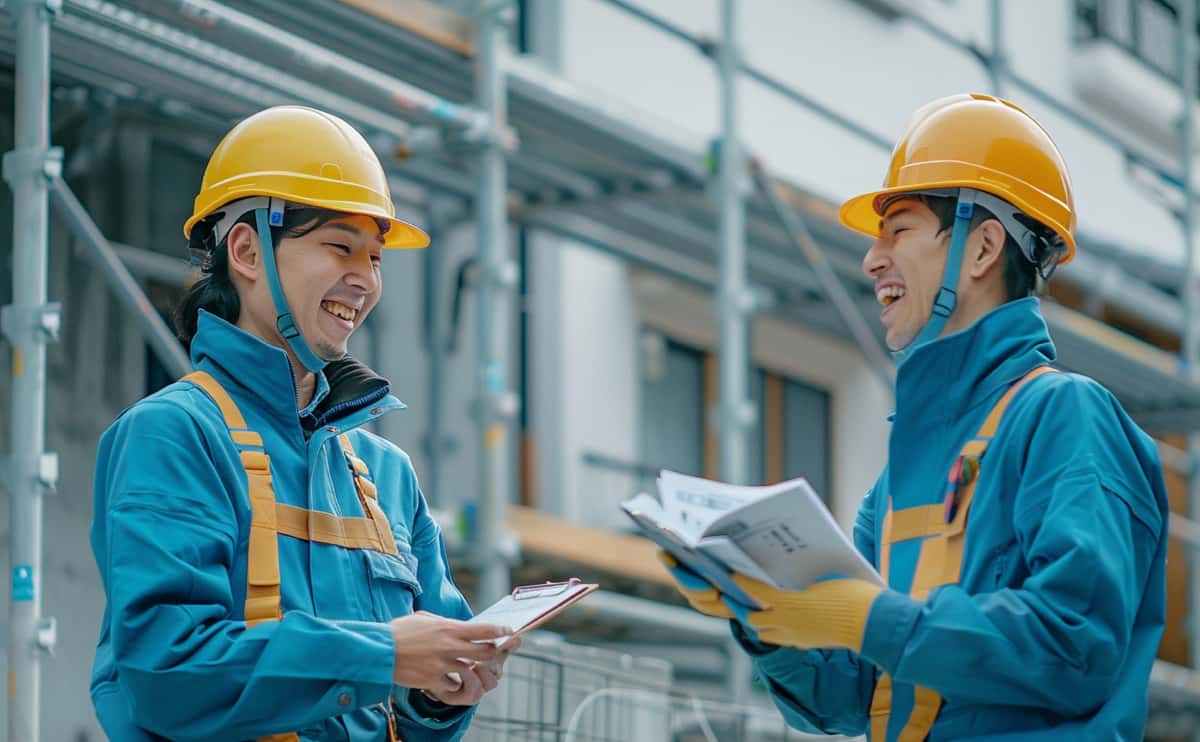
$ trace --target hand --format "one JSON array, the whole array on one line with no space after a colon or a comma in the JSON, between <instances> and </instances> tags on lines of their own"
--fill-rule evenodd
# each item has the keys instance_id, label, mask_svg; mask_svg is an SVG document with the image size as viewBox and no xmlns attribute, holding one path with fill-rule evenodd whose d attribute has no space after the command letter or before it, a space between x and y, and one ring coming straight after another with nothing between
<instances>
[{"instance_id":1,"label":"hand","mask_svg":"<svg viewBox=\"0 0 1200 742\"><path fill-rule=\"evenodd\" d=\"M482 683L485 693L493 690L498 686L506 660L520 648L522 642L520 637L512 637L503 643L500 647L496 658L488 662L476 663L473 668Z\"/></svg>"},{"instance_id":2,"label":"hand","mask_svg":"<svg viewBox=\"0 0 1200 742\"><path fill-rule=\"evenodd\" d=\"M871 607L883 588L863 580L847 578L831 579L814 583L802 590L794 591L780 589L735 572L733 581L764 608L747 614L741 619L754 628L760 641L781 646L789 646L803 649L833 647L842 647L860 652L867 620Z\"/></svg>"},{"instance_id":3,"label":"hand","mask_svg":"<svg viewBox=\"0 0 1200 742\"><path fill-rule=\"evenodd\" d=\"M660 549L657 553L658 560L664 565L675 582L677 589L694 609L703 614L719 618L734 619L734 614L723 601L720 592L701 576L679 563L670 553Z\"/></svg>"},{"instance_id":4,"label":"hand","mask_svg":"<svg viewBox=\"0 0 1200 742\"><path fill-rule=\"evenodd\" d=\"M483 695L493 690L498 686L504 664L508 657L521 647L521 638L514 637L504 642L493 659L487 662L474 662L467 671L453 674L462 683L458 690L449 692L428 691L429 695L446 705L476 705Z\"/></svg>"},{"instance_id":5,"label":"hand","mask_svg":"<svg viewBox=\"0 0 1200 742\"><path fill-rule=\"evenodd\" d=\"M443 694L458 699L475 698L474 704L482 694L482 683L472 669L474 663L492 661L500 653L492 640L510 635L510 629L489 624L468 622L440 617L424 611L395 619L390 624L395 644L394 683L405 687L429 690L441 699Z\"/></svg>"}]
</instances>

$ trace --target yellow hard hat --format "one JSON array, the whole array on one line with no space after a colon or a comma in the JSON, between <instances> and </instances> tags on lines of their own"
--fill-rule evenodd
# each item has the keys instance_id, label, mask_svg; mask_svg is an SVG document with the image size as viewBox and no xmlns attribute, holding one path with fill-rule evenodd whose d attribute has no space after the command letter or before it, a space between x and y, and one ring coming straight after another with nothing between
<instances>
[{"instance_id":1,"label":"yellow hard hat","mask_svg":"<svg viewBox=\"0 0 1200 742\"><path fill-rule=\"evenodd\" d=\"M840 207L839 218L846 227L876 237L879 233L879 221L889 196L902 193L968 188L998 196L1058 235L1066 246L1057 263L1070 262L1075 252L1075 211L1066 163L1049 135L1031 115L1006 100L982 94L961 94L936 100L919 109L896 145L882 189L854 197Z\"/></svg>"},{"instance_id":2,"label":"yellow hard hat","mask_svg":"<svg viewBox=\"0 0 1200 742\"><path fill-rule=\"evenodd\" d=\"M252 196L269 196L304 205L384 219L391 225L384 235L385 248L419 248L429 245L429 236L420 229L397 218L381 162L360 133L340 118L311 108L290 105L268 108L245 119L226 134L209 159L191 217L184 224L184 235L189 237L194 226L229 202Z\"/></svg>"}]
</instances>

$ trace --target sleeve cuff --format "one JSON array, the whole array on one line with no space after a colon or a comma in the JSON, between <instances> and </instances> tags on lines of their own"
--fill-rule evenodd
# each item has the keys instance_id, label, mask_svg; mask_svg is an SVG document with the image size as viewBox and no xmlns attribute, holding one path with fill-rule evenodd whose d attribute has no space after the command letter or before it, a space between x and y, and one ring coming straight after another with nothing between
<instances>
[{"instance_id":1,"label":"sleeve cuff","mask_svg":"<svg viewBox=\"0 0 1200 742\"><path fill-rule=\"evenodd\" d=\"M392 702L401 715L427 728L434 729L445 729L459 722L463 715L470 712L473 707L447 705L429 698L416 689L394 686L392 694Z\"/></svg>"},{"instance_id":2,"label":"sleeve cuff","mask_svg":"<svg viewBox=\"0 0 1200 742\"><path fill-rule=\"evenodd\" d=\"M752 631L748 629L739 621L732 618L729 622L731 632L734 639L747 654L755 658L761 657L781 648L780 647L758 641Z\"/></svg>"},{"instance_id":3,"label":"sleeve cuff","mask_svg":"<svg viewBox=\"0 0 1200 742\"><path fill-rule=\"evenodd\" d=\"M878 595L869 612L860 655L888 673L894 675L902 656L909 637L921 613L923 603L901 593L891 590L885 590Z\"/></svg>"}]
</instances>

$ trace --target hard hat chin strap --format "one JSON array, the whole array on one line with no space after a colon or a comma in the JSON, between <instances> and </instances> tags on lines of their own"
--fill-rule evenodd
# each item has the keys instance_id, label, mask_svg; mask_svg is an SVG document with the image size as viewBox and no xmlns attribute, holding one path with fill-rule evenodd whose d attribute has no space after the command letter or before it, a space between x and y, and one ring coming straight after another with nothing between
<instances>
[{"instance_id":1,"label":"hard hat chin strap","mask_svg":"<svg viewBox=\"0 0 1200 742\"><path fill-rule=\"evenodd\" d=\"M312 351L294 321L280 282L275 260L274 247L271 231L272 226L282 227L283 223L284 200L271 198L267 208L256 208L255 213L258 236L263 249L263 260L276 314L276 327L302 365L308 370L314 373L320 373L327 363Z\"/></svg>"},{"instance_id":2,"label":"hard hat chin strap","mask_svg":"<svg viewBox=\"0 0 1200 742\"><path fill-rule=\"evenodd\" d=\"M959 192L955 209L955 218L940 288L933 304L931 316L917 337L906 348L892 352L897 364L902 363L918 348L940 337L949 318L955 310L957 301L957 289L964 252L964 248L974 210L976 191L962 187Z\"/></svg>"}]
</instances>

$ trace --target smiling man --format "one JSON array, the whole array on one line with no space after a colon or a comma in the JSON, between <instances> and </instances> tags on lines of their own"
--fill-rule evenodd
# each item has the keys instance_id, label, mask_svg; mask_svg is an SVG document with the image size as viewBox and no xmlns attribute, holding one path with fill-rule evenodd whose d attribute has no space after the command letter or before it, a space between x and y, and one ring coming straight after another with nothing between
<instances>
[{"instance_id":1,"label":"smiling man","mask_svg":"<svg viewBox=\"0 0 1200 742\"><path fill-rule=\"evenodd\" d=\"M875 282L888 344L900 360L886 467L859 509L853 535L858 548L877 568L887 586L832 575L800 591L784 591L737 574L734 578L762 607L755 611L721 596L699 577L665 558L685 597L700 611L727 618L790 725L809 732L868 734L873 742L926 739L1051 740L1140 740L1146 719L1148 684L1164 622L1168 505L1155 443L1128 418L1111 394L1090 378L1052 371L1056 353L1034 293L1044 279L1074 255L1074 207L1065 163L1049 135L1033 118L1009 102L983 95L960 95L934 101L918 111L895 148L883 189L851 199L840 210L844 225L875 238L862 267ZM864 466L883 455L865 452Z\"/></svg>"},{"instance_id":2,"label":"smiling man","mask_svg":"<svg viewBox=\"0 0 1200 742\"><path fill-rule=\"evenodd\" d=\"M424 232L395 218L384 170L362 136L342 120L312 109L288 106L264 110L233 127L213 152L185 231L204 271L177 312L179 334L197 371L129 408L106 432L99 445L92 542L107 600L91 684L97 717L112 740L449 740L462 738L480 696L497 686L505 658L520 645L515 637L496 649L503 627L467 622L472 612L451 579L440 530L430 515L406 453L360 427L404 406L389 394L388 382L347 355L347 343L380 298L382 250L427 246Z\"/></svg>"}]
</instances>

